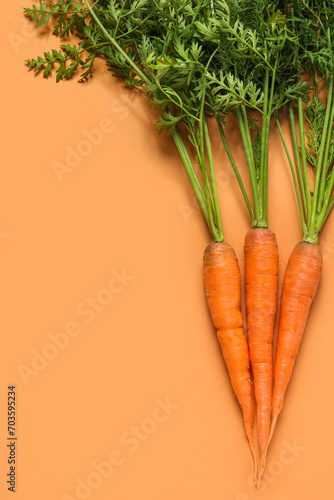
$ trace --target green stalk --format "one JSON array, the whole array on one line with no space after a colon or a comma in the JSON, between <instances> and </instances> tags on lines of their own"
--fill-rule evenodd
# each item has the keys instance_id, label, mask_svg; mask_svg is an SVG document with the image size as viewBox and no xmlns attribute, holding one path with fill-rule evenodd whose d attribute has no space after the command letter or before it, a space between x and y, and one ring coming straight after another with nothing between
<instances>
[{"instance_id":1,"label":"green stalk","mask_svg":"<svg viewBox=\"0 0 334 500\"><path fill-rule=\"evenodd\" d=\"M304 186L308 186L307 159L306 158L305 138L304 129L304 120L302 103L302 99L300 96L298 99L298 113L299 125L300 139L300 143L302 162L302 169L304 181ZM306 189L305 191L307 210L307 214L311 214L311 194L309 189Z\"/></svg>"},{"instance_id":2,"label":"green stalk","mask_svg":"<svg viewBox=\"0 0 334 500\"><path fill-rule=\"evenodd\" d=\"M219 234L218 234L215 222L215 216L213 202L213 197L208 179L205 163L201 168L201 169L203 176L204 190L205 194L206 202L209 218L209 225L211 232L215 239L215 241L221 241Z\"/></svg>"},{"instance_id":3,"label":"green stalk","mask_svg":"<svg viewBox=\"0 0 334 500\"><path fill-rule=\"evenodd\" d=\"M251 218L252 226L256 224L255 223L254 212L252 208L245 188L235 161L232 154L228 144L226 138L223 128L221 119L218 113L214 109L212 97L209 93L208 98L210 105L212 111L216 120L224 148L226 152L231 165L242 193L244 199L249 213Z\"/></svg>"},{"instance_id":4,"label":"green stalk","mask_svg":"<svg viewBox=\"0 0 334 500\"><path fill-rule=\"evenodd\" d=\"M217 119L218 127L224 148L226 152L236 177L244 199L252 221L252 227L256 222L254 216L254 212L252 208L246 191L243 183L238 169L234 159L227 142L223 127L219 119Z\"/></svg>"},{"instance_id":5,"label":"green stalk","mask_svg":"<svg viewBox=\"0 0 334 500\"><path fill-rule=\"evenodd\" d=\"M251 186L253 197L254 206L255 226L256 228L259 221L261 213L260 210L259 201L258 188L256 178L256 174L253 155L252 147L249 134L248 121L247 122L247 130L246 132L242 113L240 108L236 108L236 113L243 142L247 161L250 178ZM248 130L248 136L246 135Z\"/></svg>"},{"instance_id":6,"label":"green stalk","mask_svg":"<svg viewBox=\"0 0 334 500\"><path fill-rule=\"evenodd\" d=\"M318 225L319 223L318 229L318 233L320 232L324 225L333 207L334 203L334 196L332 196L327 206L326 211L322 220L321 221L321 222L319 221L320 217L318 220Z\"/></svg>"},{"instance_id":7,"label":"green stalk","mask_svg":"<svg viewBox=\"0 0 334 500\"><path fill-rule=\"evenodd\" d=\"M202 95L200 111L199 129L200 147L200 155L203 172L204 170L206 171L205 153L204 138L204 127L203 129L204 121L204 114L205 94L206 96L204 78L203 76L202 89Z\"/></svg>"},{"instance_id":8,"label":"green stalk","mask_svg":"<svg viewBox=\"0 0 334 500\"><path fill-rule=\"evenodd\" d=\"M207 174L206 168L205 157L203 160L201 150L197 142L195 134L193 130L189 130L192 140L192 144L194 145L197 159L198 165L202 174L203 181L205 190L205 198L207 203L208 213L209 213L213 204L213 197L210 186Z\"/></svg>"},{"instance_id":9,"label":"green stalk","mask_svg":"<svg viewBox=\"0 0 334 500\"><path fill-rule=\"evenodd\" d=\"M326 180L329 165L327 165L331 140L331 136L333 127L334 117L334 102L332 99L331 112L329 122L329 128L327 132L326 146L323 161L323 165L320 182L318 202L317 211L320 212L323 208L322 204L324 201L324 199ZM333 188L333 183L332 186Z\"/></svg>"},{"instance_id":10,"label":"green stalk","mask_svg":"<svg viewBox=\"0 0 334 500\"><path fill-rule=\"evenodd\" d=\"M217 215L215 209L214 197L211 188L208 178L207 171L205 155L204 128L205 115L204 114L204 108L206 92L205 91L205 84L203 80L203 91L201 103L199 125L199 131L200 149L198 153L199 161L201 170L203 175L203 179L206 199L209 216L211 231L214 236L216 241L221 241L218 239L219 235L217 231ZM195 136L194 138L196 144ZM219 205L218 208L219 211Z\"/></svg>"},{"instance_id":11,"label":"green stalk","mask_svg":"<svg viewBox=\"0 0 334 500\"><path fill-rule=\"evenodd\" d=\"M312 211L310 216L308 220L309 231L312 236L315 232L316 222L316 213L318 200L320 179L321 174L325 143L329 121L333 89L333 80L331 80L329 84L328 93L328 97L325 117L324 124L318 158L316 172L316 176L315 181L313 198L312 205Z\"/></svg>"},{"instance_id":12,"label":"green stalk","mask_svg":"<svg viewBox=\"0 0 334 500\"><path fill-rule=\"evenodd\" d=\"M173 138L181 158L192 187L195 193L197 199L206 221L211 231L209 220L209 214L207 208L206 200L204 195L203 190L200 184L192 163L189 156L180 133L176 126L172 135Z\"/></svg>"},{"instance_id":13,"label":"green stalk","mask_svg":"<svg viewBox=\"0 0 334 500\"><path fill-rule=\"evenodd\" d=\"M305 185L303 176L301 168L296 131L294 110L291 102L289 108L290 122L292 139L295 159L298 178L303 206L306 219L308 216L306 197L305 190L309 190L308 183Z\"/></svg>"},{"instance_id":14,"label":"green stalk","mask_svg":"<svg viewBox=\"0 0 334 500\"><path fill-rule=\"evenodd\" d=\"M216 217L216 224L220 234L223 235L220 210L218 196L216 181L213 160L212 151L207 122L205 116L204 116L203 120L205 141L209 165L211 182L212 186L213 201L214 209Z\"/></svg>"},{"instance_id":15,"label":"green stalk","mask_svg":"<svg viewBox=\"0 0 334 500\"><path fill-rule=\"evenodd\" d=\"M330 176L329 181L324 193L322 207L317 219L316 227L319 232L321 228L322 228L327 217L329 213L328 208L332 202L331 195L334 183L334 168L333 168Z\"/></svg>"},{"instance_id":16,"label":"green stalk","mask_svg":"<svg viewBox=\"0 0 334 500\"><path fill-rule=\"evenodd\" d=\"M301 221L302 226L303 236L305 236L307 231L305 219L299 190L296 176L292 161L286 142L281 128L280 123L278 118L276 118L276 121L280 136L286 153L290 168L292 175L295 190L298 204Z\"/></svg>"},{"instance_id":17,"label":"green stalk","mask_svg":"<svg viewBox=\"0 0 334 500\"><path fill-rule=\"evenodd\" d=\"M206 205L208 216L208 224L211 232L213 236L218 238L218 234L216 232L216 228L215 217L213 211L214 205L213 196L208 178L205 159L205 151L204 154L204 159L202 156L202 144L198 145L195 135L193 130L189 130L192 138L192 143L195 148L197 161L202 175L204 187L204 198Z\"/></svg>"},{"instance_id":18,"label":"green stalk","mask_svg":"<svg viewBox=\"0 0 334 500\"><path fill-rule=\"evenodd\" d=\"M261 162L261 174L263 172L263 187L260 183L260 188L262 192L263 199L262 210L262 218L263 228L268 226L267 218L268 210L268 176L269 162L268 158L269 152L269 144L270 122L272 114L273 101L274 95L274 90L276 74L277 63L277 59L276 59L273 72L270 92L269 103L265 114L266 114L265 138L265 142L261 144L261 160L262 158L262 148L264 145L264 154L263 159L264 163ZM262 128L262 134L263 132L263 126Z\"/></svg>"},{"instance_id":19,"label":"green stalk","mask_svg":"<svg viewBox=\"0 0 334 500\"><path fill-rule=\"evenodd\" d=\"M269 71L267 68L264 80L264 98L263 107L262 124L261 147L260 172L260 206L263 207L263 201L265 197L264 189L266 181L265 180L266 175L265 174L267 159L266 151L268 146L266 137L267 123L269 121L268 114L268 104L269 82Z\"/></svg>"}]
</instances>

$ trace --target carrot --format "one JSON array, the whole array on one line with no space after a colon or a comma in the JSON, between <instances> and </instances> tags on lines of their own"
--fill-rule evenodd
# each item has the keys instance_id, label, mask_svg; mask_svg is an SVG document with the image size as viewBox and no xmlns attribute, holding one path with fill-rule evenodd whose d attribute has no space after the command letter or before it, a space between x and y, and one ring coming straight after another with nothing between
<instances>
[{"instance_id":1,"label":"carrot","mask_svg":"<svg viewBox=\"0 0 334 500\"><path fill-rule=\"evenodd\" d=\"M258 437L261 453L259 469L259 477L264 468L267 444L269 435L270 423L272 390L273 368L273 334L277 306L278 284L278 248L275 233L268 228L256 228L248 231L245 240L245 275L246 293L247 327L248 340L254 383L254 388L257 407L257 419Z\"/></svg>"},{"instance_id":2,"label":"carrot","mask_svg":"<svg viewBox=\"0 0 334 500\"><path fill-rule=\"evenodd\" d=\"M277 306L278 284L278 252L276 239L274 233L268 229L269 161L269 145L271 120L286 103L296 99L295 93L302 96L302 90L299 80L295 78L294 58L295 42L291 34L291 28L280 8L268 1L257 2L254 10L254 1L233 2L233 17L226 7L222 32L229 32L230 36L226 38L210 35L210 42L216 40L220 56L218 64L219 74L212 81L211 85L213 114L216 119L222 142L234 172L251 219L251 229L246 236L245 249L245 266L247 322L250 358L254 379L254 388L257 406L257 420L259 444L261 455L259 467L260 478L265 464L266 451L270 427L273 370L273 331ZM231 112L235 114L248 170L248 188L244 181L245 174L241 171L228 143L225 119ZM251 47L243 37L246 30L249 36L252 32L257 43ZM244 40L243 55L236 63L235 54L240 52L240 40ZM240 28L239 37L235 37L237 26L232 20L237 20ZM273 38L273 19L279 20L274 29L275 33ZM254 119L255 113L261 111L261 119ZM239 91L237 81L241 83L242 92L235 98ZM208 36L204 29L203 36ZM261 97L256 101L255 95Z\"/></svg>"},{"instance_id":3,"label":"carrot","mask_svg":"<svg viewBox=\"0 0 334 500\"><path fill-rule=\"evenodd\" d=\"M299 80L311 69L307 77L313 79L310 90L306 96L298 96L296 106L289 105L290 128L293 150L293 162L278 115L276 121L289 164L297 200L303 235L302 241L296 245L289 259L283 282L276 357L274 375L274 384L272 408L272 419L269 442L272 438L283 403L303 334L312 302L315 296L321 275L323 262L321 250L318 244L319 236L334 205L334 180L333 157L334 119L334 61L332 57L325 66L321 58L324 53L332 54L332 42L334 35L333 14L333 2L326 0L314 0L312 9L304 2L291 2L291 22L298 44L295 54L295 60L300 68L297 73ZM296 124L296 114L298 118L298 128Z\"/></svg>"},{"instance_id":4,"label":"carrot","mask_svg":"<svg viewBox=\"0 0 334 500\"><path fill-rule=\"evenodd\" d=\"M306 242L300 242L295 247L289 259L284 278L282 291L275 367L274 376L274 386L272 406L272 421L270 433L270 440L273 434L279 414L282 408L286 390L289 383L296 358L303 335L310 308L316 293L321 275L323 262L321 249L319 245Z\"/></svg>"},{"instance_id":5,"label":"carrot","mask_svg":"<svg viewBox=\"0 0 334 500\"><path fill-rule=\"evenodd\" d=\"M203 267L204 273L204 280L208 304L213 322L217 330L217 335L228 371L232 386L242 410L245 430L253 457L255 466L255 475L257 470L257 464L253 438L253 427L254 405L252 394L252 390L249 355L247 342L244 332L241 308L241 281L239 265L233 248L225 242L216 242L207 246L204 255Z\"/></svg>"}]
</instances>

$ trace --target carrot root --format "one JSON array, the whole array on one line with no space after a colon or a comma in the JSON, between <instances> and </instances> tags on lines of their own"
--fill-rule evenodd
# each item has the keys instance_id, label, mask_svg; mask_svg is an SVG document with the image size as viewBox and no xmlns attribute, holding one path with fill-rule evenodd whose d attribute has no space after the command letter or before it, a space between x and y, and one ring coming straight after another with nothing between
<instances>
[{"instance_id":1,"label":"carrot root","mask_svg":"<svg viewBox=\"0 0 334 500\"><path fill-rule=\"evenodd\" d=\"M247 232L245 240L245 271L246 293L247 325L248 340L254 383L255 398L257 405L257 418L258 436L261 454L256 484L264 471L270 426L272 397L273 361L273 345L274 325L277 307L278 287L278 271L279 263L278 248L275 233L267 228L254 228Z\"/></svg>"},{"instance_id":2,"label":"carrot root","mask_svg":"<svg viewBox=\"0 0 334 500\"><path fill-rule=\"evenodd\" d=\"M296 245L291 254L288 262L283 281L280 312L274 376L274 384L272 410L272 420L269 437L269 441L271 440L275 429L278 417L282 409L286 390L289 383L294 365L302 339L311 305L316 294L322 271L322 253L319 245L306 242L301 242Z\"/></svg>"},{"instance_id":3,"label":"carrot root","mask_svg":"<svg viewBox=\"0 0 334 500\"><path fill-rule=\"evenodd\" d=\"M254 402L253 401L248 344L244 331L241 309L241 280L238 260L232 247L224 242L216 242L209 245L205 250L203 264L204 278L207 300L214 325L217 330L217 334L232 386L242 410L245 431L254 461L255 477L257 477L257 463L253 437Z\"/></svg>"}]
</instances>

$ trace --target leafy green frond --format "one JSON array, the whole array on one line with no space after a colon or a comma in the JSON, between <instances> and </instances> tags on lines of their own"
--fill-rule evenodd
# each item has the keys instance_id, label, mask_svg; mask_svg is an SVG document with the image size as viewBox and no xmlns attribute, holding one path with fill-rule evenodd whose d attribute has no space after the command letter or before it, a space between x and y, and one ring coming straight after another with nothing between
<instances>
[{"instance_id":1,"label":"leafy green frond","mask_svg":"<svg viewBox=\"0 0 334 500\"><path fill-rule=\"evenodd\" d=\"M55 3L51 3L47 1L40 0L38 6L34 5L30 8L25 8L24 11L26 16L36 23L37 27L48 26L51 20L53 21L53 34L64 38L76 32L78 27L83 27L84 21L89 15L88 9L85 8L83 0L71 1L73 0L59 0Z\"/></svg>"},{"instance_id":2,"label":"leafy green frond","mask_svg":"<svg viewBox=\"0 0 334 500\"><path fill-rule=\"evenodd\" d=\"M79 67L86 67L87 61L82 59L80 55L83 51L83 43L79 43L78 45L62 44L59 50L54 49L44 53L44 57L39 56L37 59L28 59L26 62L29 68L34 70L35 73L43 71L43 77L47 78L52 75L53 70L56 74L56 81L71 79L77 71Z\"/></svg>"}]
</instances>

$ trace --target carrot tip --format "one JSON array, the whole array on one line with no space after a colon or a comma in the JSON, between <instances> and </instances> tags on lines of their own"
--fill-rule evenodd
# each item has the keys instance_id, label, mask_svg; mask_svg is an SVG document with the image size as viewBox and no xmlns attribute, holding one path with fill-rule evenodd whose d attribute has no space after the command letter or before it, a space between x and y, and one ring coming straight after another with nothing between
<instances>
[{"instance_id":1,"label":"carrot tip","mask_svg":"<svg viewBox=\"0 0 334 500\"><path fill-rule=\"evenodd\" d=\"M270 443L273 436L273 435L276 425L278 417L278 414L277 414L273 416L271 425L270 429L268 442L267 446L267 450Z\"/></svg>"},{"instance_id":2,"label":"carrot tip","mask_svg":"<svg viewBox=\"0 0 334 500\"><path fill-rule=\"evenodd\" d=\"M257 482L256 480L256 485L259 489L261 479L264 473L266 463L266 459L269 446L270 443L273 435L276 424L277 423L278 415L275 415L272 420L268 440L266 447L261 455L260 463L258 471Z\"/></svg>"},{"instance_id":3,"label":"carrot tip","mask_svg":"<svg viewBox=\"0 0 334 500\"><path fill-rule=\"evenodd\" d=\"M260 482L263 475L266 463L266 458L269 442L265 450L261 456L260 464L259 466L257 479L256 484L257 488L261 487L260 486Z\"/></svg>"},{"instance_id":4,"label":"carrot tip","mask_svg":"<svg viewBox=\"0 0 334 500\"><path fill-rule=\"evenodd\" d=\"M257 483L258 471L258 467L257 462L256 455L254 447L254 444L250 441L249 440L250 448L253 457L254 463L254 481L255 485Z\"/></svg>"}]
</instances>

